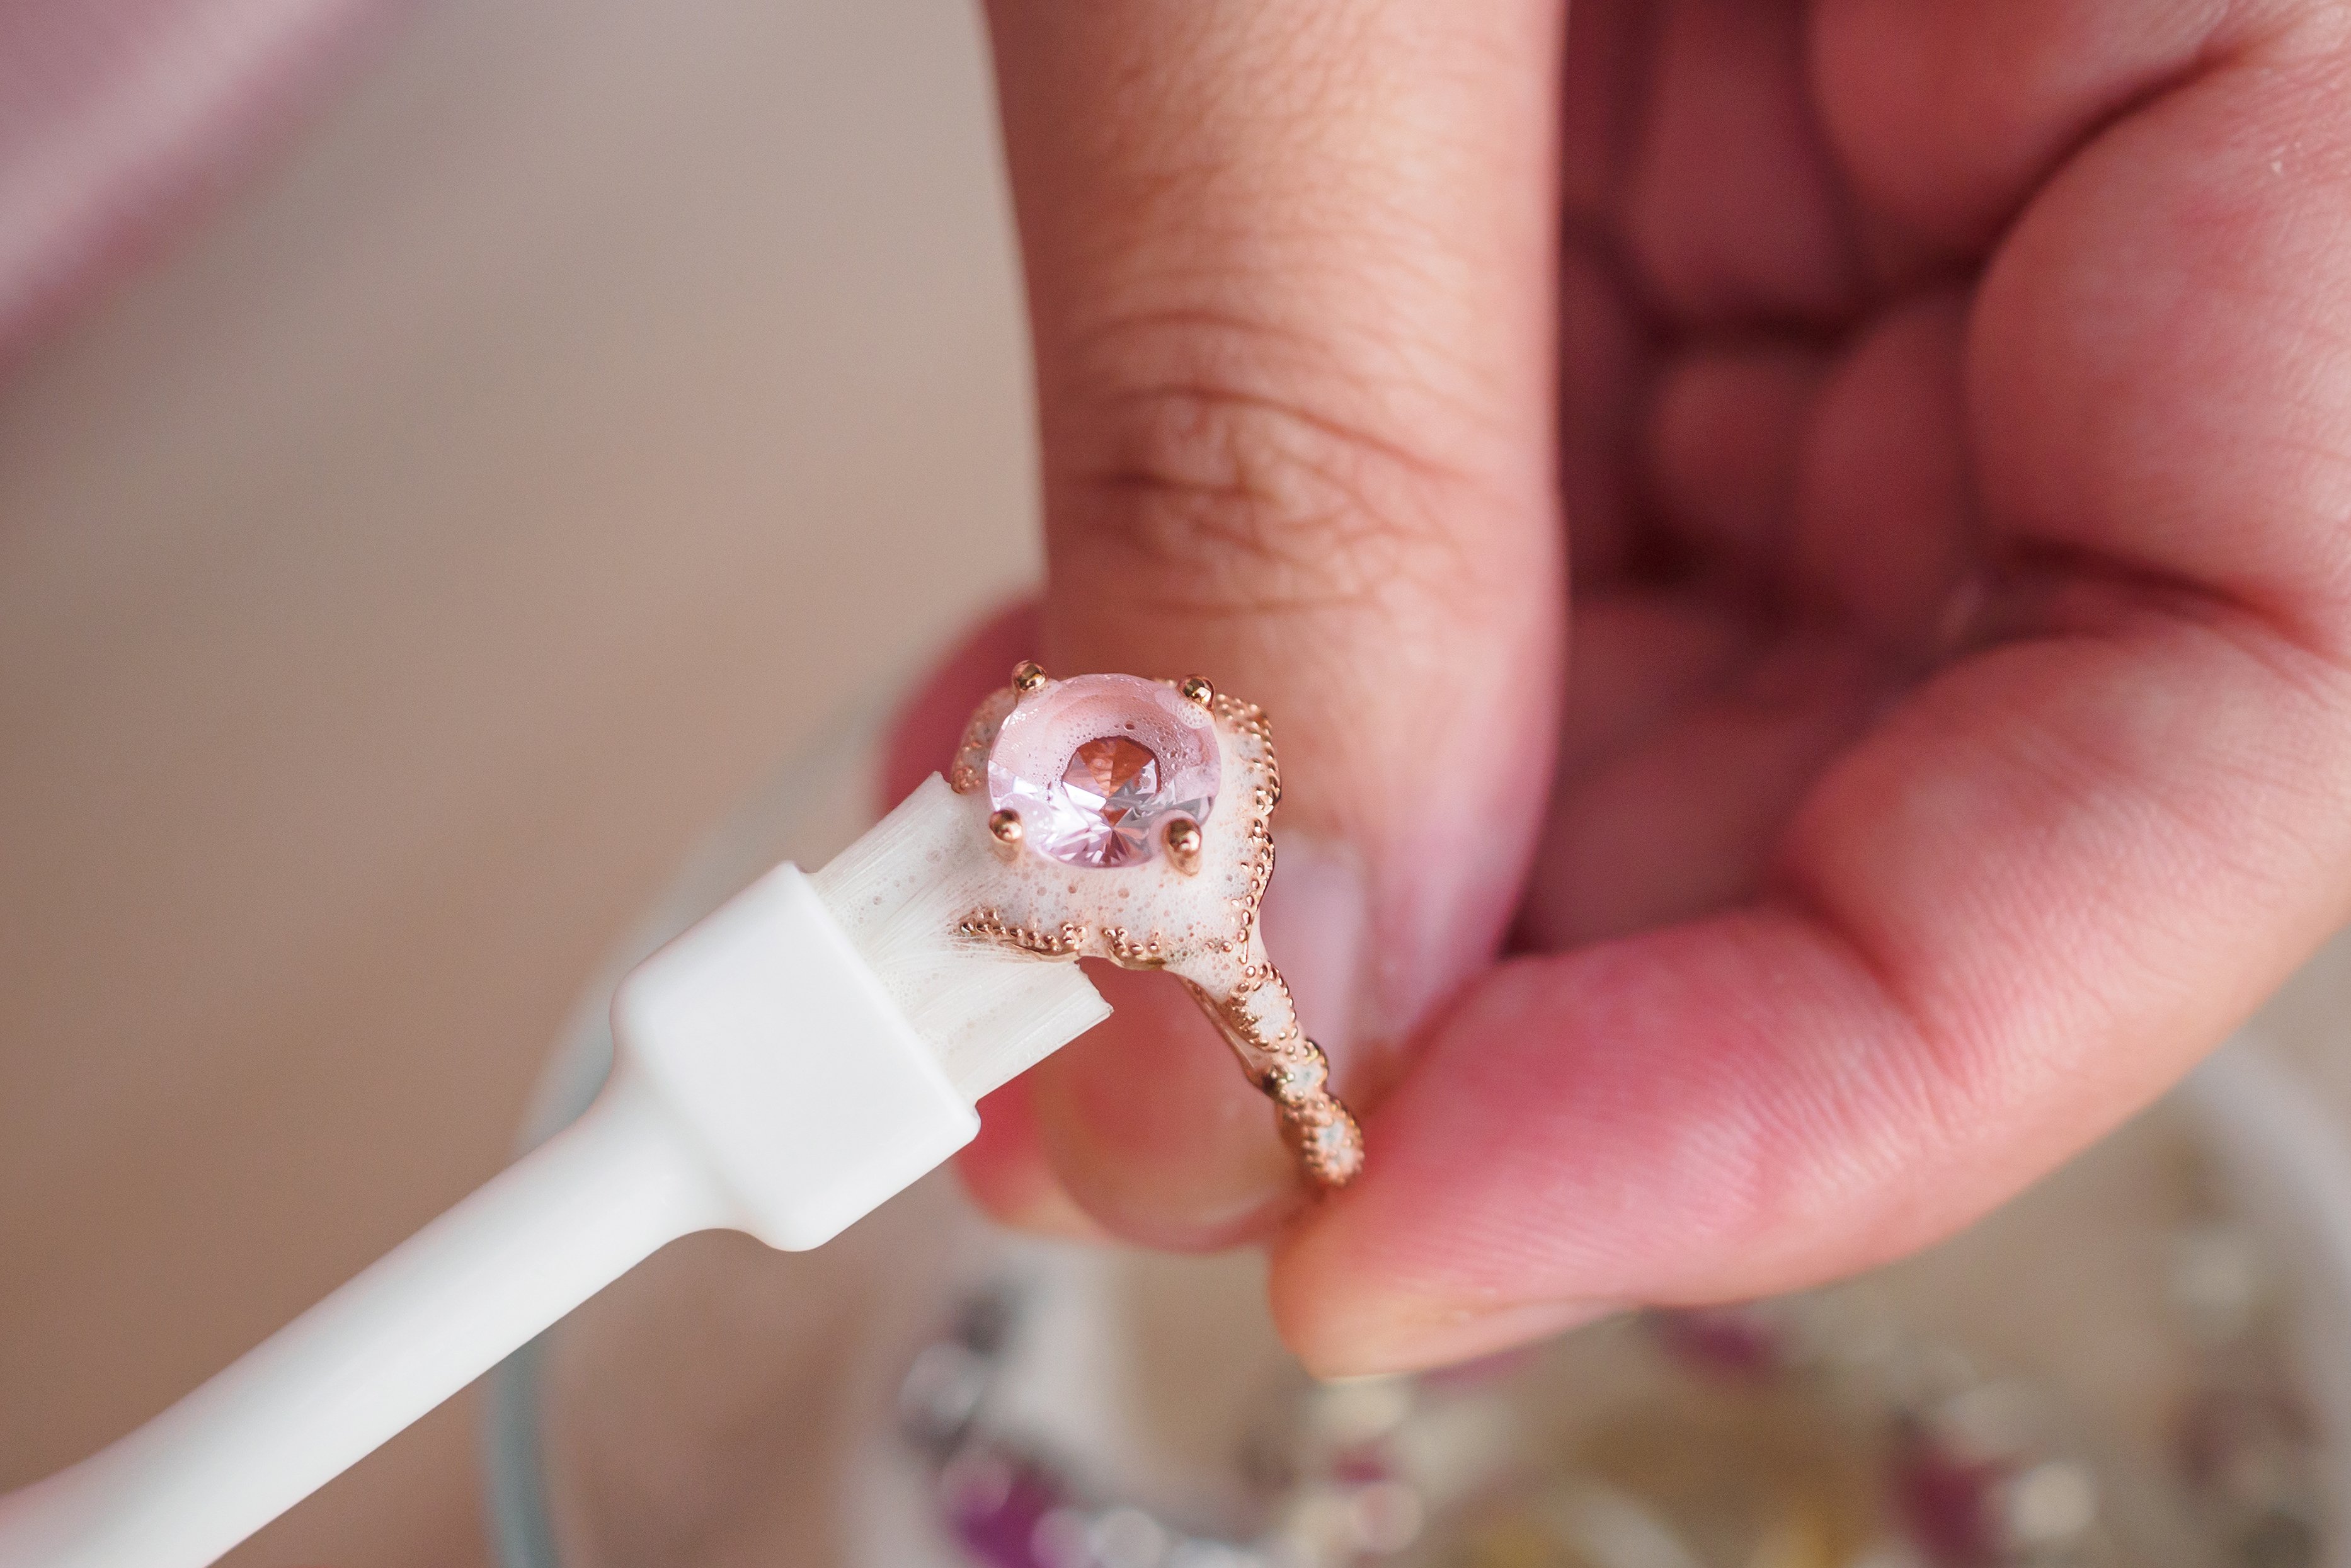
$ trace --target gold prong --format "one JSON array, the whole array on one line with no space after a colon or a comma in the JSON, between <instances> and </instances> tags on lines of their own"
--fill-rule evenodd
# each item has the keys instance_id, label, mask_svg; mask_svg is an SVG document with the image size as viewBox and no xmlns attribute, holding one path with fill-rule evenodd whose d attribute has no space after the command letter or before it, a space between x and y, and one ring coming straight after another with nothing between
<instances>
[{"instance_id":1,"label":"gold prong","mask_svg":"<svg viewBox=\"0 0 2351 1568\"><path fill-rule=\"evenodd\" d=\"M1207 707L1212 704L1215 695L1213 685L1205 677L1195 674L1185 677L1179 684L1178 692L1186 699L1203 707Z\"/></svg>"},{"instance_id":2,"label":"gold prong","mask_svg":"<svg viewBox=\"0 0 2351 1568\"><path fill-rule=\"evenodd\" d=\"M1008 860L1018 857L1024 836L1024 827L1018 813L1008 810L1000 810L992 813L987 821L987 827L1000 854Z\"/></svg>"},{"instance_id":3,"label":"gold prong","mask_svg":"<svg viewBox=\"0 0 2351 1568\"><path fill-rule=\"evenodd\" d=\"M1023 693L1034 692L1047 684L1049 677L1042 666L1034 661L1023 660L1014 667L1011 676L1012 684L1016 689Z\"/></svg>"},{"instance_id":4,"label":"gold prong","mask_svg":"<svg viewBox=\"0 0 2351 1568\"><path fill-rule=\"evenodd\" d=\"M1199 871L1203 835L1197 824L1183 818L1171 822L1165 831L1164 839L1171 864L1182 874L1192 875Z\"/></svg>"}]
</instances>

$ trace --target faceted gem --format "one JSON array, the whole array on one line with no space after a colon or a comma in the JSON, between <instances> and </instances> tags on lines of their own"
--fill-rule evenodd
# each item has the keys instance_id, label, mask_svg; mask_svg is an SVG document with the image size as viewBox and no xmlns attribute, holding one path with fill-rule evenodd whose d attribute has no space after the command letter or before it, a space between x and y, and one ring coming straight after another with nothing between
<instances>
[{"instance_id":1,"label":"faceted gem","mask_svg":"<svg viewBox=\"0 0 2351 1568\"><path fill-rule=\"evenodd\" d=\"M1078 747L1062 777L1068 803L1100 819L1095 834L1101 841L1102 864L1122 864L1146 858L1152 851L1143 835L1151 802L1157 792L1158 768L1156 757L1137 743L1120 735L1089 740Z\"/></svg>"},{"instance_id":2,"label":"faceted gem","mask_svg":"<svg viewBox=\"0 0 2351 1568\"><path fill-rule=\"evenodd\" d=\"M1079 747L1064 774L1065 784L1107 800L1115 798L1138 805L1149 800L1157 790L1157 760L1147 749L1127 737L1113 736L1089 740Z\"/></svg>"},{"instance_id":3,"label":"faceted gem","mask_svg":"<svg viewBox=\"0 0 2351 1568\"><path fill-rule=\"evenodd\" d=\"M1083 675L1026 693L1004 721L988 755L987 778L991 804L1021 818L1024 842L1048 857L1073 865L1106 869L1140 863L1160 852L1160 835L1177 819L1205 825L1218 792L1218 756L1212 719L1204 709L1156 683L1123 675Z\"/></svg>"}]
</instances>

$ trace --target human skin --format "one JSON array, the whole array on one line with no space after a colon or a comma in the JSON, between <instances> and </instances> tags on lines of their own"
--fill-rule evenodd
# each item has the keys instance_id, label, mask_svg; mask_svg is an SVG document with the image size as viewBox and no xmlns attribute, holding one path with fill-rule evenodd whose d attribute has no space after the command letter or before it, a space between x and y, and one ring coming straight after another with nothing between
<instances>
[{"instance_id":1,"label":"human skin","mask_svg":"<svg viewBox=\"0 0 2351 1568\"><path fill-rule=\"evenodd\" d=\"M1267 1241L1279 1324L1311 1367L1333 1375L1417 1367L1500 1348L1620 1305L1742 1299L1834 1277L1935 1240L2013 1193L2175 1081L2351 910L2351 9L2286 0L1578 0L1572 32L1557 0L999 0L988 9L1033 321L1050 575L1040 621L985 630L917 703L900 741L898 780L936 766L963 709L1024 653L1057 671L1200 672L1270 711L1287 781L1268 937L1366 1124L1368 1169L1339 1197L1302 1202L1259 1098L1172 985L1110 976L1119 1016L996 1097L964 1169L980 1200L1013 1221L1190 1249Z\"/></svg>"}]
</instances>

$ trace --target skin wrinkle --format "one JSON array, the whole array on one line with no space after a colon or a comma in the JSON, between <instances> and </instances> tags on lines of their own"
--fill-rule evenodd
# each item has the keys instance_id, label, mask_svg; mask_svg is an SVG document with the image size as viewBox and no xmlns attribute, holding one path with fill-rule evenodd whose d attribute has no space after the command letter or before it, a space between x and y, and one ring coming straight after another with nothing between
<instances>
[{"instance_id":1,"label":"skin wrinkle","mask_svg":"<svg viewBox=\"0 0 2351 1568\"><path fill-rule=\"evenodd\" d=\"M1930 999L1917 964L1896 952L1883 935L1873 936L1821 867L1798 861L1778 870L1767 897L1806 920L1814 937L1844 953L1903 1028L1887 1046L1880 1071L1906 1066L1917 1096L1906 1105L1935 1133L1921 1144L1926 1149L1960 1147L1967 1136L2009 1124L2019 1103L2030 1107L2036 1092L2058 1077L2056 1063L2078 1054L2082 1040L2106 1036L2052 1020L2043 1039L2015 1029L2005 971L1990 986L1978 986L1970 973L1938 976ZM2074 1046L2074 1051L2053 1052L2045 1048L2053 1042ZM1890 1181L1903 1173L1890 1168L1881 1174Z\"/></svg>"},{"instance_id":2,"label":"skin wrinkle","mask_svg":"<svg viewBox=\"0 0 2351 1568\"><path fill-rule=\"evenodd\" d=\"M2142 613L2225 640L2233 650L2259 664L2274 681L2311 701L2321 714L2341 706L2351 687L2351 648L2298 636L2296 623L2262 607L2245 604L2231 593L2212 591L2201 584L2120 580L2110 577L2077 580L2072 586L2109 601L2098 608L2103 614L2121 619Z\"/></svg>"},{"instance_id":3,"label":"skin wrinkle","mask_svg":"<svg viewBox=\"0 0 2351 1568\"><path fill-rule=\"evenodd\" d=\"M1310 209L1286 203L1278 235L1255 223L1221 235L1214 219L1187 219L1185 245L1110 245L1096 266L1111 281L1092 304L1060 325L1054 369L1073 398L1122 389L1140 367L1164 357L1171 341L1196 359L1216 347L1270 382L1335 377L1353 383L1350 391L1429 404L1458 423L1458 436L1485 438L1481 456L1518 458L1505 441L1518 433L1524 410L1502 397L1487 367L1466 356L1454 322L1439 323L1457 283L1437 268L1459 267L1458 258L1441 247L1423 254L1410 219L1370 224L1353 199L1340 207L1347 221L1318 225ZM1326 290L1386 302L1377 321L1303 332L1282 322L1280 308L1304 293ZM1238 246L1254 259L1239 272L1228 250ZM1292 266L1280 252L1304 252L1311 261Z\"/></svg>"},{"instance_id":4,"label":"skin wrinkle","mask_svg":"<svg viewBox=\"0 0 2351 1568\"><path fill-rule=\"evenodd\" d=\"M1420 521L1437 508L1417 499L1413 477L1396 478L1378 448L1332 432L1330 422L1259 399L1207 396L1158 389L1123 403L1132 453L1115 466L1068 476L1060 488L1081 506L1088 520L1086 549L1110 557L1112 575L1132 576L1141 601L1176 610L1265 611L1271 606L1369 609L1405 597L1468 603L1482 588L1483 567L1448 533ZM1286 450L1302 431L1310 452ZM1137 570L1122 573L1119 558L1130 558Z\"/></svg>"},{"instance_id":5,"label":"skin wrinkle","mask_svg":"<svg viewBox=\"0 0 2351 1568\"><path fill-rule=\"evenodd\" d=\"M1724 1150L1736 1155L1738 1188L1749 1193L1755 1212L1741 1221L1747 1235L1805 1228L1794 1218L1846 1207L1844 1196L1891 1173L1860 1156L1885 1141L1854 1134L1871 1127L1933 1128L1933 1121L1883 1115L1885 1065L1907 1053L1866 1048L1838 1051L1834 1034L1772 1049L1768 1011L1761 1019L1740 1021L1750 1043L1748 1051L1727 1052L1733 1079L1752 1073L1758 1056L1803 1057L1802 1066L1774 1069L1768 1076L1797 1086L1798 1093L1771 1097L1725 1096L1740 1113L1731 1122L1738 1136L1724 1140ZM1795 1180L1780 1151L1791 1146L1819 1149L1830 1163L1825 1179ZM1802 989L1851 989L1850 974L1839 964L1836 946L1806 930L1811 957L1827 959L1826 968L1843 984L1806 986ZM1786 1006L1792 987L1785 968L1771 977L1782 983L1768 988L1775 1009ZM1928 1097L1928 1115L1938 1116L1949 1101L1939 1094ZM1897 1165L1911 1156L1907 1149L1884 1156ZM1871 1034L1873 1045L1883 1043L1883 1019ZM1846 1071L1818 1060L1834 1052Z\"/></svg>"},{"instance_id":6,"label":"skin wrinkle","mask_svg":"<svg viewBox=\"0 0 2351 1568\"><path fill-rule=\"evenodd\" d=\"M1898 1179L1901 1159L1916 1158L1923 1150L1955 1146L2003 1107L1995 1103L2001 1085L2014 1085L2017 1075L1996 1065L1998 1046L1986 1040L1974 1048L1936 1049L1914 998L1907 996L1901 975L1827 908L1810 901L1811 889L1796 877L1782 877L1767 889L1757 905L1767 916L1776 912L1802 924L1832 962L1849 966L1856 986L1873 994L1879 1006L1879 1030L1893 1020L1892 1040L1877 1035L1846 1055L1877 1088L1872 1104L1899 1106L1892 1123L1916 1129L1914 1142L1876 1167L1866 1166L1845 1184L1846 1188ZM1808 1210L1825 1218L1829 1213L1816 1198Z\"/></svg>"},{"instance_id":7,"label":"skin wrinkle","mask_svg":"<svg viewBox=\"0 0 2351 1568\"><path fill-rule=\"evenodd\" d=\"M2002 640L2109 629L2137 615L2213 631L2261 663L2280 681L2314 693L2330 677L2351 675L2351 615L2336 614L2336 627L2311 623L2290 603L2266 603L2256 590L2240 590L2171 573L2157 563L2139 563L2065 542L2019 538L2005 543L2003 577L1994 592L2027 602L2026 615L2005 625Z\"/></svg>"},{"instance_id":8,"label":"skin wrinkle","mask_svg":"<svg viewBox=\"0 0 2351 1568\"><path fill-rule=\"evenodd\" d=\"M1338 449L1381 460L1426 484L1474 490L1478 482L1469 472L1437 461L1360 427L1344 424L1305 403L1258 393L1235 391L1205 382L1169 382L1134 386L1101 400L1106 408L1131 414L1142 411L1134 423L1141 425L1159 408L1230 409L1245 416L1232 422L1237 427L1258 415L1270 416L1270 424L1293 423L1319 435ZM1228 444L1229 451L1244 444L1237 439Z\"/></svg>"},{"instance_id":9,"label":"skin wrinkle","mask_svg":"<svg viewBox=\"0 0 2351 1568\"><path fill-rule=\"evenodd\" d=\"M2338 716L2351 709L2351 667L2335 660L2292 658L2293 650L2262 627L2247 627L2241 616L2176 618L2142 634L2199 637L2219 642L2305 711L2288 728L2289 737L2306 737L2304 750L2318 749L2320 738L2336 731ZM2234 779L2241 788L2215 791L2238 806L2222 815L2208 811L2201 818L2166 794L2152 798L2171 813L2187 834L2223 848L2244 841L2249 821L2259 821L2266 797L2283 787L2278 780L2296 770L2272 758L2270 767L2255 768L2241 748L2224 747L2212 766L2221 780ZM2350 789L2339 789L2331 797L2314 793L2305 804L2313 809L2339 803ZM2222 855L2241 876L2255 877L2258 869L2247 859ZM2289 841L2299 838L2286 820L2271 824L2275 838ZM2268 879L2282 895L2293 885L2286 879ZM2311 770L2324 777L2324 767Z\"/></svg>"},{"instance_id":10,"label":"skin wrinkle","mask_svg":"<svg viewBox=\"0 0 2351 1568\"><path fill-rule=\"evenodd\" d=\"M1433 448L1425 434L1408 445L1335 410L1365 404L1385 423L1404 417L1392 404L1427 402L1428 388L1333 358L1328 347L1221 308L1182 305L1101 320L1083 329L1064 361L1105 368L1061 377L1061 399L1086 411L1082 430L1064 429L1047 446L1059 455L1049 493L1084 521L1084 549L1108 554L1107 572L1131 556L1144 596L1163 608L1215 612L1380 605L1410 596L1468 611L1489 592L1498 563L1443 518L1466 512L1499 514L1511 504L1473 466L1427 456L1433 449L1476 452L1503 445L1499 429L1468 441L1478 418L1440 395L1437 424L1449 437ZM1152 369L1172 359L1178 373Z\"/></svg>"}]
</instances>

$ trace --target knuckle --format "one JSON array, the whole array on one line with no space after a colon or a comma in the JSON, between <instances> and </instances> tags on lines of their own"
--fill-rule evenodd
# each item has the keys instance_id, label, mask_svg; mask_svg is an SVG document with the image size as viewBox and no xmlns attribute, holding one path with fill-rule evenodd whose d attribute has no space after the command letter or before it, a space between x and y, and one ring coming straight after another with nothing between
<instances>
[{"instance_id":1,"label":"knuckle","mask_svg":"<svg viewBox=\"0 0 2351 1568\"><path fill-rule=\"evenodd\" d=\"M1377 402L1375 390L1352 384L1317 392L1287 390L1304 378L1193 368L1175 374L1126 376L1078 400L1085 410L1075 463L1055 477L1059 502L1074 509L1083 549L1107 552L1163 607L1196 612L1303 609L1376 603L1400 591L1424 594L1464 576L1460 535L1448 514L1468 482L1419 449L1385 435L1380 423L1343 412Z\"/></svg>"}]
</instances>

